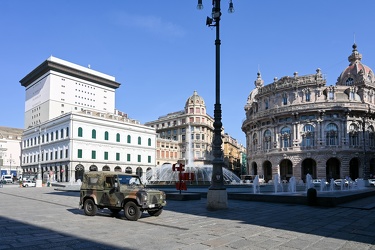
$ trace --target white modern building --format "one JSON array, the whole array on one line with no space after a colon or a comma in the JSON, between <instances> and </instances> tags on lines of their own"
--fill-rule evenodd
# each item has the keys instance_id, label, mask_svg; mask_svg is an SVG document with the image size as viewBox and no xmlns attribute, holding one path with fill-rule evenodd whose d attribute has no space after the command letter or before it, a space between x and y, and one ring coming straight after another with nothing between
<instances>
[{"instance_id":1,"label":"white modern building","mask_svg":"<svg viewBox=\"0 0 375 250\"><path fill-rule=\"evenodd\" d=\"M22 129L5 127L0 127L0 163L1 175L8 175L19 176L22 172L20 163L21 147Z\"/></svg>"},{"instance_id":2,"label":"white modern building","mask_svg":"<svg viewBox=\"0 0 375 250\"><path fill-rule=\"evenodd\" d=\"M40 169L43 174L43 180L60 181L75 181L82 178L83 172L93 170L106 170L136 173L141 176L145 173L148 168L155 166L155 147L156 134L155 129L142 125L137 121L129 118L123 113L115 110L115 91L120 85L113 77L54 57L50 57L21 80L21 85L25 87L26 92L25 109L25 128L22 139L22 150L21 159L23 171L27 173L35 173Z\"/></svg>"}]
</instances>

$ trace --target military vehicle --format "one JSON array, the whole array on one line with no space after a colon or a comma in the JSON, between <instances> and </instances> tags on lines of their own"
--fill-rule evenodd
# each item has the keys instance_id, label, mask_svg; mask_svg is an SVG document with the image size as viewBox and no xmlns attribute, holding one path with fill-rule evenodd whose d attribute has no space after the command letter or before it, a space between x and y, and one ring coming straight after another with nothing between
<instances>
[{"instance_id":1,"label":"military vehicle","mask_svg":"<svg viewBox=\"0 0 375 250\"><path fill-rule=\"evenodd\" d=\"M123 208L126 219L133 221L137 221L141 216L143 211L147 211L150 216L159 216L162 212L164 206L166 206L166 196L164 192L154 189L145 188L140 179L137 175L128 174L119 172L103 171L92 171L84 174L80 191L80 196L79 207L84 209L84 213L89 216L94 216L97 212L98 208L101 209L107 208L114 214L118 214Z\"/></svg>"}]
</instances>

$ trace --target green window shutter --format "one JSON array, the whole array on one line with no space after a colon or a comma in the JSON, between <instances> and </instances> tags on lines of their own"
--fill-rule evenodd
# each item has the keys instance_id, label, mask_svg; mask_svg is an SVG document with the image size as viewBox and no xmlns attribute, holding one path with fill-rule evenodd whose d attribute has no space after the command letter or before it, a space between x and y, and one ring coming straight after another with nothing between
<instances>
[{"instance_id":1,"label":"green window shutter","mask_svg":"<svg viewBox=\"0 0 375 250\"><path fill-rule=\"evenodd\" d=\"M151 146L151 138L148 138L148 146Z\"/></svg>"},{"instance_id":2,"label":"green window shutter","mask_svg":"<svg viewBox=\"0 0 375 250\"><path fill-rule=\"evenodd\" d=\"M116 142L120 142L120 134L118 132L116 135Z\"/></svg>"},{"instance_id":3,"label":"green window shutter","mask_svg":"<svg viewBox=\"0 0 375 250\"><path fill-rule=\"evenodd\" d=\"M141 155L138 155L138 162L141 162Z\"/></svg>"},{"instance_id":4,"label":"green window shutter","mask_svg":"<svg viewBox=\"0 0 375 250\"><path fill-rule=\"evenodd\" d=\"M116 161L120 161L120 153L116 153Z\"/></svg>"},{"instance_id":5,"label":"green window shutter","mask_svg":"<svg viewBox=\"0 0 375 250\"><path fill-rule=\"evenodd\" d=\"M83 137L83 130L80 126L78 129L78 137ZM48 134L47 136L47 142L48 140Z\"/></svg>"},{"instance_id":6,"label":"green window shutter","mask_svg":"<svg viewBox=\"0 0 375 250\"><path fill-rule=\"evenodd\" d=\"M104 160L108 160L108 152L104 152Z\"/></svg>"},{"instance_id":7,"label":"green window shutter","mask_svg":"<svg viewBox=\"0 0 375 250\"><path fill-rule=\"evenodd\" d=\"M141 145L141 137L138 137L138 145Z\"/></svg>"},{"instance_id":8,"label":"green window shutter","mask_svg":"<svg viewBox=\"0 0 375 250\"><path fill-rule=\"evenodd\" d=\"M92 139L96 139L96 131L94 128L92 131Z\"/></svg>"},{"instance_id":9,"label":"green window shutter","mask_svg":"<svg viewBox=\"0 0 375 250\"><path fill-rule=\"evenodd\" d=\"M109 138L109 134L106 130L105 134L104 138L105 136L105 140L108 140Z\"/></svg>"},{"instance_id":10,"label":"green window shutter","mask_svg":"<svg viewBox=\"0 0 375 250\"><path fill-rule=\"evenodd\" d=\"M131 143L131 136L129 134L127 137L127 143Z\"/></svg>"},{"instance_id":11,"label":"green window shutter","mask_svg":"<svg viewBox=\"0 0 375 250\"><path fill-rule=\"evenodd\" d=\"M130 162L131 160L131 155L129 154L127 154L127 161Z\"/></svg>"},{"instance_id":12,"label":"green window shutter","mask_svg":"<svg viewBox=\"0 0 375 250\"><path fill-rule=\"evenodd\" d=\"M78 158L82 158L82 149L78 149L78 153L77 151L78 155Z\"/></svg>"},{"instance_id":13,"label":"green window shutter","mask_svg":"<svg viewBox=\"0 0 375 250\"><path fill-rule=\"evenodd\" d=\"M96 159L96 151L94 150L92 150L92 159Z\"/></svg>"},{"instance_id":14,"label":"green window shutter","mask_svg":"<svg viewBox=\"0 0 375 250\"><path fill-rule=\"evenodd\" d=\"M148 156L148 163L151 163L151 156Z\"/></svg>"}]
</instances>

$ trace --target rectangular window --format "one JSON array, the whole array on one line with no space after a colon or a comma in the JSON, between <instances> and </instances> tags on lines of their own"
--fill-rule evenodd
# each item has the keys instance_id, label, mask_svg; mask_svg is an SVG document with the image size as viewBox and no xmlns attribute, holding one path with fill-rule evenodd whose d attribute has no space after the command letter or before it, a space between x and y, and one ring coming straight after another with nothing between
<instances>
[{"instance_id":1,"label":"rectangular window","mask_svg":"<svg viewBox=\"0 0 375 250\"><path fill-rule=\"evenodd\" d=\"M120 161L120 153L116 153L116 161Z\"/></svg>"},{"instance_id":2,"label":"rectangular window","mask_svg":"<svg viewBox=\"0 0 375 250\"><path fill-rule=\"evenodd\" d=\"M66 149L65 152L65 158L68 158L68 149Z\"/></svg>"},{"instance_id":3,"label":"rectangular window","mask_svg":"<svg viewBox=\"0 0 375 250\"><path fill-rule=\"evenodd\" d=\"M129 154L127 154L127 161L130 162L131 160L131 155Z\"/></svg>"},{"instance_id":4,"label":"rectangular window","mask_svg":"<svg viewBox=\"0 0 375 250\"><path fill-rule=\"evenodd\" d=\"M64 158L63 157L63 150L60 150L60 159Z\"/></svg>"},{"instance_id":5,"label":"rectangular window","mask_svg":"<svg viewBox=\"0 0 375 250\"><path fill-rule=\"evenodd\" d=\"M138 162L141 162L141 155L138 155L137 159L138 157Z\"/></svg>"},{"instance_id":6,"label":"rectangular window","mask_svg":"<svg viewBox=\"0 0 375 250\"><path fill-rule=\"evenodd\" d=\"M151 156L148 156L148 163L151 163Z\"/></svg>"},{"instance_id":7,"label":"rectangular window","mask_svg":"<svg viewBox=\"0 0 375 250\"><path fill-rule=\"evenodd\" d=\"M91 158L94 159L96 159L96 151L94 150L92 150L92 154Z\"/></svg>"},{"instance_id":8,"label":"rectangular window","mask_svg":"<svg viewBox=\"0 0 375 250\"><path fill-rule=\"evenodd\" d=\"M108 152L104 152L104 160L108 160Z\"/></svg>"},{"instance_id":9,"label":"rectangular window","mask_svg":"<svg viewBox=\"0 0 375 250\"><path fill-rule=\"evenodd\" d=\"M78 153L77 151L78 155L78 158L82 158L82 149L78 149Z\"/></svg>"}]
</instances>

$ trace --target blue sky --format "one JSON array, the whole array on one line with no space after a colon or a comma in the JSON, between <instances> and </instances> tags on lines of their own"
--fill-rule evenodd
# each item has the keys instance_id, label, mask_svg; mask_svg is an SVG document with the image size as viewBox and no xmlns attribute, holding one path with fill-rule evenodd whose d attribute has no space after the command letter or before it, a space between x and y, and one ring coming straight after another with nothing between
<instances>
[{"instance_id":1,"label":"blue sky","mask_svg":"<svg viewBox=\"0 0 375 250\"><path fill-rule=\"evenodd\" d=\"M90 65L92 69L114 76L122 84L116 92L116 108L143 123L155 120L160 116L183 109L187 99L196 90L205 100L208 113L213 116L215 97L215 29L205 26L206 17L211 13L211 0L203 0L204 9L200 11L196 9L197 0L145 0L141 1L127 0L0 0L0 40L1 104L0 126L23 128L25 91L18 81L51 55L84 66ZM375 1L323 0L306 1L296 0L233 0L235 11L232 15L227 12L228 1L222 0L221 41L221 90L222 120L225 131L245 145L245 135L241 129L247 97L254 88L254 82L259 69L266 84L272 83L274 77L292 76L296 70L300 75L313 74L319 67L327 80L327 85L334 85L338 77L348 64L347 58L351 53L354 40L363 58L362 62L375 69L375 40L373 28L375 21Z\"/></svg>"}]
</instances>

